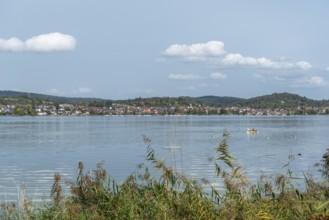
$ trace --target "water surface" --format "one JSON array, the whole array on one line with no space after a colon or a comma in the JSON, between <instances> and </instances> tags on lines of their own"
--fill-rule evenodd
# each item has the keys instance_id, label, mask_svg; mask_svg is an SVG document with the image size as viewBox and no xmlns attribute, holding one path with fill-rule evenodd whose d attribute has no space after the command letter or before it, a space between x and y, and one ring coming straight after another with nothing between
<instances>
[{"instance_id":1,"label":"water surface","mask_svg":"<svg viewBox=\"0 0 329 220\"><path fill-rule=\"evenodd\" d=\"M320 177L313 165L319 161L328 146L329 122L329 117L319 116L213 116L122 116L65 117L0 117L0 202L16 200L19 186L25 184L28 195L36 200L41 199L42 195L48 196L54 173L59 171L64 177L73 179L76 177L78 161L83 161L88 169L93 169L99 161L105 161L105 166L109 172L118 182L122 182L131 173L136 169L136 165L145 162L146 147L143 141L143 135L149 137L158 157L166 159L168 165L172 166L177 171L189 177L197 179L204 177L215 182L213 165L207 159L215 156L215 149L222 138L224 131L231 132L228 142L232 154L240 162L248 176L253 180L259 177L261 173L271 174L287 171L283 167L288 161L288 156L293 155L295 159L290 166L296 174L302 177L302 172L311 171ZM247 134L247 128L255 128L261 131L254 135ZM182 148L172 150L164 148L173 144Z\"/></svg>"}]
</instances>

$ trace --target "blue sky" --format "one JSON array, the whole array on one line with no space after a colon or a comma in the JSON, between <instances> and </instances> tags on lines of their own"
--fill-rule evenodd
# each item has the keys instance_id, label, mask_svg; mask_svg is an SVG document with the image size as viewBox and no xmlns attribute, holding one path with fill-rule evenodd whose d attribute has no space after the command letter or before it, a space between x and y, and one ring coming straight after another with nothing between
<instances>
[{"instance_id":1,"label":"blue sky","mask_svg":"<svg viewBox=\"0 0 329 220\"><path fill-rule=\"evenodd\" d=\"M329 99L329 93L329 12L329 2L324 0L314 1L303 0L277 1L254 0L246 1L241 0L231 1L209 0L201 1L181 0L153 1L149 0L135 1L123 0L119 1L103 0L94 1L62 0L51 1L37 0L22 1L16 0L2 0L0 6L0 90L13 90L74 97L96 97L112 99L123 99L140 97L169 96L191 96L196 97L205 95L228 96L247 98L278 92L289 92L315 99Z\"/></svg>"}]
</instances>

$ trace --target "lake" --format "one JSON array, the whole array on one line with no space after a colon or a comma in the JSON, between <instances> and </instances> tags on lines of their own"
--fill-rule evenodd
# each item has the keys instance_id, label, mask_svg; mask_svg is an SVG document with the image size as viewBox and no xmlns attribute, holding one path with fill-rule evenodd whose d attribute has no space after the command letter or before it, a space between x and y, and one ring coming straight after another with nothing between
<instances>
[{"instance_id":1,"label":"lake","mask_svg":"<svg viewBox=\"0 0 329 220\"><path fill-rule=\"evenodd\" d=\"M149 138L158 158L165 158L166 162L177 171L187 176L198 180L204 177L212 182L216 181L214 167L208 158L215 157L215 149L222 139L222 135L227 130L230 134L228 141L231 153L241 164L251 180L255 180L262 174L285 173L287 169L283 166L288 163L290 154L294 156L291 167L295 174L302 178L302 173L310 171L315 174L316 179L320 177L313 165L318 162L328 147L329 117L325 116L111 116L77 117L6 117L0 117L0 203L6 201L17 201L19 188L23 183L26 187L26 193L32 200L40 200L44 196L48 197L53 181L54 172L60 172L65 178L72 179L76 178L78 161L84 162L87 171L95 168L98 162L104 161L104 166L118 182L122 182L136 169L136 165L145 162L146 146L143 140L143 134ZM249 128L254 128L260 131L255 134L249 134L245 131ZM167 146L180 146L175 149L168 149Z\"/></svg>"}]
</instances>

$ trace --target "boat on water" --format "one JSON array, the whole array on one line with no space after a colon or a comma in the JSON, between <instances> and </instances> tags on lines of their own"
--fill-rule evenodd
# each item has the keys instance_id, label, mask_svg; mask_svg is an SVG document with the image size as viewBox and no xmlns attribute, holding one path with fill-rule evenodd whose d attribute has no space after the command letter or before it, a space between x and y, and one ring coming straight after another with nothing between
<instances>
[{"instance_id":1,"label":"boat on water","mask_svg":"<svg viewBox=\"0 0 329 220\"><path fill-rule=\"evenodd\" d=\"M247 129L247 133L250 134L255 134L259 132L259 131L253 128L251 129Z\"/></svg>"},{"instance_id":2,"label":"boat on water","mask_svg":"<svg viewBox=\"0 0 329 220\"><path fill-rule=\"evenodd\" d=\"M170 146L165 146L162 148L167 149L172 149L170 150L177 149L181 149L181 146L173 145L168 145Z\"/></svg>"}]
</instances>

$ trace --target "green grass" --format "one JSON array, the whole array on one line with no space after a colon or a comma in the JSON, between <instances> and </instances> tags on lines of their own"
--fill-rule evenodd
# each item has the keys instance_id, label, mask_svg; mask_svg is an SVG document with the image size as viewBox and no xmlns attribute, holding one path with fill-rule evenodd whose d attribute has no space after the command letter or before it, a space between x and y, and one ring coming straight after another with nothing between
<instances>
[{"instance_id":1,"label":"green grass","mask_svg":"<svg viewBox=\"0 0 329 220\"><path fill-rule=\"evenodd\" d=\"M324 157L317 165L324 178L321 182L315 182L311 176L304 175L305 191L300 191L294 184L295 177L287 164L287 174L279 174L271 176L261 176L256 184L251 184L243 172L243 167L239 166L234 157L230 154L227 142L228 134L224 133L223 138L216 150L216 156L213 161L218 179L224 187L225 191L219 191L208 182L198 183L177 173L170 167L166 166L165 161L157 159L150 140L144 136L144 141L147 147L146 163L138 165L138 169L121 184L117 183L105 170L100 162L92 173L85 173L83 162L78 163L79 174L75 181L64 181L59 173L54 174L54 182L51 193L52 202L47 202L40 208L35 208L31 202L24 199L18 207L13 204L3 205L1 209L1 219L92 219L96 220L107 219L329 219L329 180L328 173L329 157ZM70 188L70 195L63 193L63 184L67 184Z\"/></svg>"}]
</instances>

